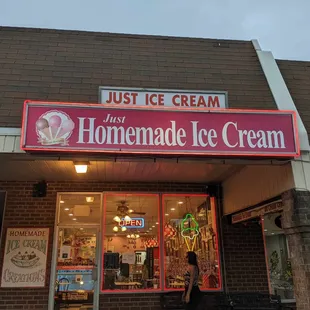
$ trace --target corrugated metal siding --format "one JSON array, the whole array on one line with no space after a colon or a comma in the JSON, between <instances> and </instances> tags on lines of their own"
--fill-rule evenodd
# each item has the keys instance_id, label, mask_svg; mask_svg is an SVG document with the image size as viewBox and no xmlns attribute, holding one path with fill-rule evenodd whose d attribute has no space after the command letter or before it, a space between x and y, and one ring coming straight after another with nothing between
<instances>
[{"instance_id":1,"label":"corrugated metal siding","mask_svg":"<svg viewBox=\"0 0 310 310\"><path fill-rule=\"evenodd\" d=\"M20 129L16 128L0 128L0 153L24 153L20 148Z\"/></svg>"}]
</instances>

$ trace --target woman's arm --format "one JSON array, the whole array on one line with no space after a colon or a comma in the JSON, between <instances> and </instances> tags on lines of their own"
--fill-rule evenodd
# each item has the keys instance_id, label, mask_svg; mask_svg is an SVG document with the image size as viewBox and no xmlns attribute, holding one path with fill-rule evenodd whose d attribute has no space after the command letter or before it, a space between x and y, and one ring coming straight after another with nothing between
<instances>
[{"instance_id":1,"label":"woman's arm","mask_svg":"<svg viewBox=\"0 0 310 310\"><path fill-rule=\"evenodd\" d=\"M187 295L186 297L187 303L188 303L190 299L190 295L193 287L194 279L194 266L190 266L190 281L189 286L187 291Z\"/></svg>"}]
</instances>

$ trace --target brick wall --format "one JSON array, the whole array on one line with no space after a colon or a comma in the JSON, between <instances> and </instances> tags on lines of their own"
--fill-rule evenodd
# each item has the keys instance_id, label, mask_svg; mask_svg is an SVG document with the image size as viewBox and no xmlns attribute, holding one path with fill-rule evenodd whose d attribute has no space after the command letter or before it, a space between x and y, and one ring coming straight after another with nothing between
<instances>
[{"instance_id":1,"label":"brick wall","mask_svg":"<svg viewBox=\"0 0 310 310\"><path fill-rule=\"evenodd\" d=\"M27 99L38 100L98 103L98 86L158 88L229 91L229 106L235 108L277 109L251 41L242 41L169 37L100 33L91 32L0 27L0 126L20 127L23 101Z\"/></svg>"},{"instance_id":2,"label":"brick wall","mask_svg":"<svg viewBox=\"0 0 310 310\"><path fill-rule=\"evenodd\" d=\"M1 241L1 251L0 260L1 272L2 274L3 256L5 241L6 228L11 226L20 227L34 226L48 227L51 229L50 233L47 263L47 287L39 289L0 289L0 309L12 309L16 310L23 309L47 309L48 295L49 291L48 287L49 283L49 272L51 265L51 258L53 237L53 229L55 214L55 197L50 193L46 198L40 199L32 198L32 184L26 183L0 183L0 189L8 191L3 227L3 233Z\"/></svg>"},{"instance_id":3,"label":"brick wall","mask_svg":"<svg viewBox=\"0 0 310 310\"><path fill-rule=\"evenodd\" d=\"M3 259L4 238L6 228L11 226L20 227L32 227L39 226L49 227L51 231L47 270L47 287L36 289L0 289L0 309L28 310L47 309L48 299L49 272L51 266L52 240L54 223L57 192L90 191L142 191L165 192L204 192L205 184L147 183L122 183L74 182L52 182L48 184L47 196L43 198L32 198L32 182L0 182L0 190L8 190L4 222L4 232L1 242L0 265L2 267ZM224 224L224 239L228 287L233 291L242 291L246 290L259 291L266 290L265 265L261 232L258 226L252 225L246 228L241 225L231 226ZM120 295L100 295L100 308L112 310L131 309L145 309L152 310L159 309L159 294L122 294Z\"/></svg>"},{"instance_id":4,"label":"brick wall","mask_svg":"<svg viewBox=\"0 0 310 310\"><path fill-rule=\"evenodd\" d=\"M297 309L300 310L310 310L310 230L310 192L305 190L301 191L295 190L291 190L282 194L283 208L282 225L288 241L292 268L294 287Z\"/></svg>"},{"instance_id":5,"label":"brick wall","mask_svg":"<svg viewBox=\"0 0 310 310\"><path fill-rule=\"evenodd\" d=\"M268 293L268 280L265 257L263 236L261 226L257 223L250 222L245 224L229 224L227 220L223 220L222 223L223 237L223 241L225 253L225 263L227 287L229 292L235 292L256 291Z\"/></svg>"},{"instance_id":6,"label":"brick wall","mask_svg":"<svg viewBox=\"0 0 310 310\"><path fill-rule=\"evenodd\" d=\"M277 63L287 86L302 120L310 138L310 128L309 105L308 105L310 98L310 78L309 80L310 72L310 61L301 61L281 60L277 60Z\"/></svg>"},{"instance_id":7,"label":"brick wall","mask_svg":"<svg viewBox=\"0 0 310 310\"><path fill-rule=\"evenodd\" d=\"M114 295L100 295L100 309L117 310L156 310L160 309L160 294L129 294L131 295L126 294Z\"/></svg>"}]
</instances>

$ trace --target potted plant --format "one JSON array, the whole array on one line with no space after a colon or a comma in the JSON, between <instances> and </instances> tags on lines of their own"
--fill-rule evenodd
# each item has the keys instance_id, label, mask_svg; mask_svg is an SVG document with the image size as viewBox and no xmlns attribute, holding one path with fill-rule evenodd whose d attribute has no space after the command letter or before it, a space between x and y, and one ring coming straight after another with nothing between
<instances>
[{"instance_id":1,"label":"potted plant","mask_svg":"<svg viewBox=\"0 0 310 310\"><path fill-rule=\"evenodd\" d=\"M279 255L277 251L273 251L270 257L270 270L271 278L278 279L279 277L278 265L280 260L279 257Z\"/></svg>"},{"instance_id":2,"label":"potted plant","mask_svg":"<svg viewBox=\"0 0 310 310\"><path fill-rule=\"evenodd\" d=\"M284 270L284 278L286 281L285 285L284 286L285 288L284 295L286 299L292 299L294 298L293 283L293 279L291 263L290 261L287 261L286 267Z\"/></svg>"}]
</instances>

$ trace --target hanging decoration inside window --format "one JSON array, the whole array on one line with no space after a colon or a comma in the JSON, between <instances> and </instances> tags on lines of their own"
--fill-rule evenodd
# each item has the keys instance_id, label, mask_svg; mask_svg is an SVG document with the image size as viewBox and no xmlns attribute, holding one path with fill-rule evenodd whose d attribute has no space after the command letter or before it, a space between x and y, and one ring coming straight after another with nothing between
<instances>
[{"instance_id":1,"label":"hanging decoration inside window","mask_svg":"<svg viewBox=\"0 0 310 310\"><path fill-rule=\"evenodd\" d=\"M146 239L144 243L145 247L148 248L154 248L159 246L158 243L158 241L154 238L149 238L151 239Z\"/></svg>"},{"instance_id":2,"label":"hanging decoration inside window","mask_svg":"<svg viewBox=\"0 0 310 310\"><path fill-rule=\"evenodd\" d=\"M177 233L176 229L170 224L166 223L168 224L165 224L164 231L164 235L167 239L168 238L174 239L176 237Z\"/></svg>"}]
</instances>

